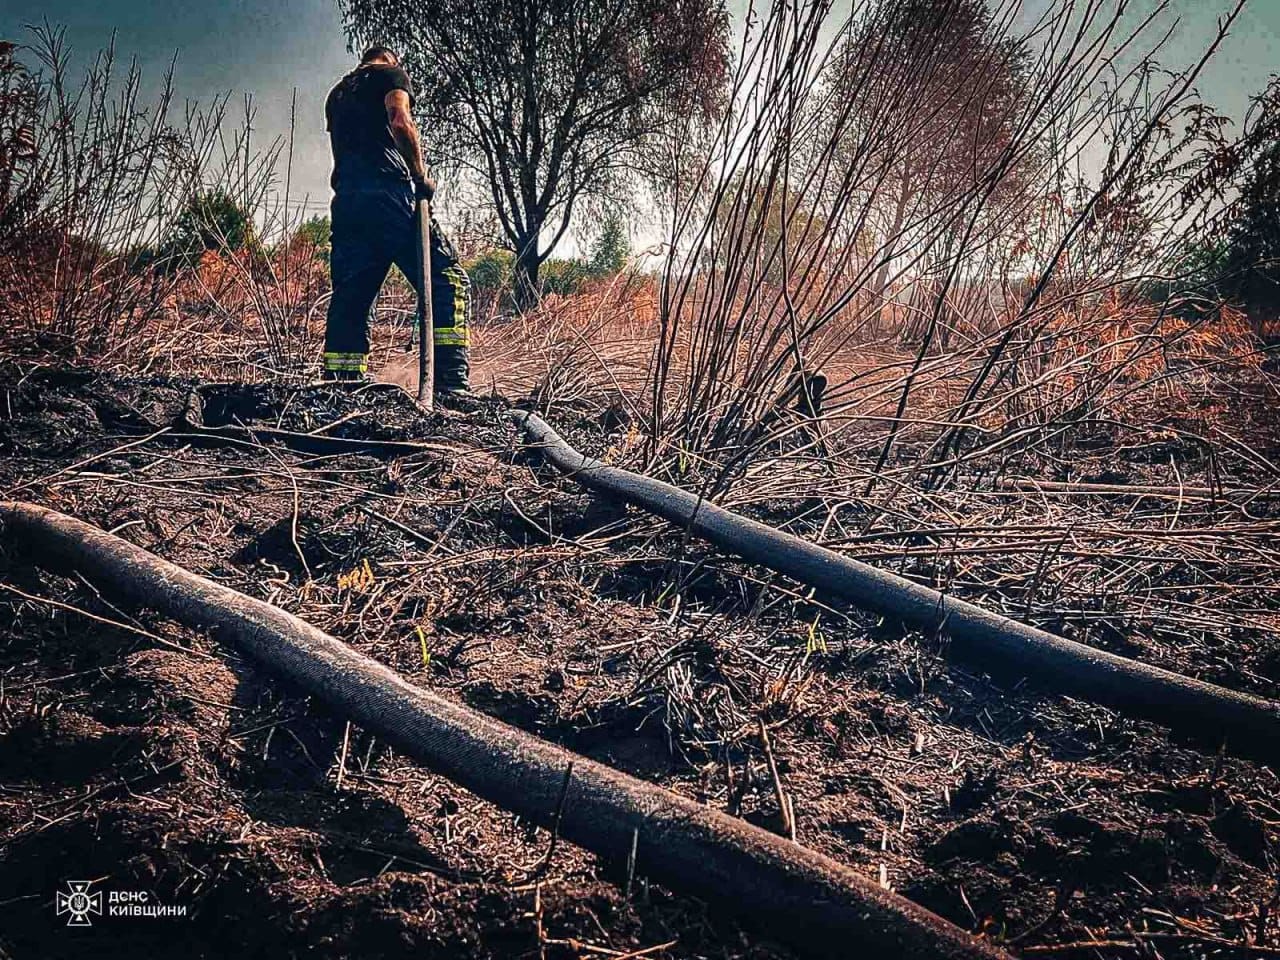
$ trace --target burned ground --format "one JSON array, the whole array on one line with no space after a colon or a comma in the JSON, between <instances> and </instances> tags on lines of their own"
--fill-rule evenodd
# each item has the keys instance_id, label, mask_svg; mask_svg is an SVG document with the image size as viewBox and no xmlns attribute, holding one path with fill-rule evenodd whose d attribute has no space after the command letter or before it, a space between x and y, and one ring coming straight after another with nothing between
<instances>
[{"instance_id":1,"label":"burned ground","mask_svg":"<svg viewBox=\"0 0 1280 960\"><path fill-rule=\"evenodd\" d=\"M422 443L413 455L298 453L279 437L212 437L183 423L196 383L5 369L0 401L1 479L10 498L35 500L100 525L173 561L298 614L411 679L544 738L777 831L780 788L795 806L797 838L1016 953L1098 957L1271 955L1277 932L1278 778L1270 769L1050 690L1035 679L995 684L980 664L953 663L944 643L862 615L684 539L662 522L587 496L522 451L496 400L470 414L422 415L396 390L203 385L197 394L204 427L263 427L298 435ZM385 748L204 636L141 610L120 609L86 583L33 569L18 547L0 561L0 950L15 957L172 955L469 956L788 956L761 931L626 874L626 852L603 859L561 843L548 863L549 836ZM1151 557L1176 540L1126 498L1097 498L1080 539L1026 533L1028 549L965 559L972 542L870 528L849 504L847 550L1093 644L1231 686L1274 696L1280 677L1271 587L1256 582L1276 530L1272 506L1200 505L1194 543L1219 527L1232 544L1173 562L1139 609L1070 578L1098 579L1095 569L1064 573L1065 586L1027 579L1017 557L1098 552L1087 531L1127 528ZM68 930L53 901L68 879L95 879L190 908L182 919L100 919L92 929ZM1133 442L1103 435L1094 450L1101 482L1165 480L1171 452L1190 476L1197 450L1172 435ZM737 505L796 532L833 537L822 506L777 495ZM624 456L625 439L586 407L556 417L584 450ZM956 518L992 529L1008 501L993 499ZM1200 629L1193 611L1204 604L1229 612L1223 629ZM769 774L760 728L776 754L779 783Z\"/></svg>"}]
</instances>

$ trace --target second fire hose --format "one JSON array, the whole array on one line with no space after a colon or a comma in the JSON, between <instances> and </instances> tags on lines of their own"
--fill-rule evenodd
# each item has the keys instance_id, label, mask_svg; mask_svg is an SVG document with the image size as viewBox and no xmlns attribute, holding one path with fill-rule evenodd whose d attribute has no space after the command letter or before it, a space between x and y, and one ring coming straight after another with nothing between
<instances>
[{"instance_id":1,"label":"second fire hose","mask_svg":"<svg viewBox=\"0 0 1280 960\"><path fill-rule=\"evenodd\" d=\"M867 610L898 619L928 633L941 633L950 637L950 650L985 672L1030 677L1055 690L1110 706L1125 714L1155 721L1213 744L1272 763L1280 762L1280 702L1232 690L1063 638L932 589L724 509L668 483L604 464L574 449L537 414L516 411L513 415L532 443L552 465L588 489L645 509L728 551Z\"/></svg>"}]
</instances>

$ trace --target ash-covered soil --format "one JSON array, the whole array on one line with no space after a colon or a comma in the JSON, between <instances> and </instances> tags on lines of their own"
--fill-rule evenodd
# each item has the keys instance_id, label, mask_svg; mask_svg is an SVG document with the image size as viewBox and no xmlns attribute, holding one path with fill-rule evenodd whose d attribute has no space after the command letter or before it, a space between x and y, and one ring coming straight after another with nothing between
<instances>
[{"instance_id":1,"label":"ash-covered soil","mask_svg":"<svg viewBox=\"0 0 1280 960\"><path fill-rule=\"evenodd\" d=\"M779 789L794 804L797 838L1018 954L1099 957L1263 956L1280 954L1280 780L1273 771L1027 682L1001 685L947 659L945 645L824 601L682 538L659 521L588 497L522 452L496 401L472 413L421 414L395 390L203 385L198 393L206 426L244 425L347 439L413 440L425 448L409 456L335 454L198 434L182 421L196 383L6 368L0 372L0 479L5 497L42 503L100 525L171 560L298 614L417 682L547 739L780 832ZM551 837L387 749L208 638L143 610L121 609L87 583L34 569L19 546L0 555L0 956L108 956L789 957L746 920L626 876L625 851L603 859L561 842L546 863ZM1274 695L1280 674L1273 632L1246 624L1210 648L1081 613L1059 617L1089 641L1229 685ZM92 927L69 927L56 898L72 879L186 908L185 917L91 917ZM609 420L585 411L556 419L584 448L607 453ZM760 728L764 727L780 774L771 777ZM795 520L794 504L755 508ZM928 576L910 556L898 568Z\"/></svg>"}]
</instances>

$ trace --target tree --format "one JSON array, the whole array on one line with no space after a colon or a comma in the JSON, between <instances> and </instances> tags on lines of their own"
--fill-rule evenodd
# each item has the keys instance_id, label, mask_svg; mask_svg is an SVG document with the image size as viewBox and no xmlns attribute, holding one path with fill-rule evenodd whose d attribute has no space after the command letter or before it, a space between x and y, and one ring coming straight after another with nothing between
<instances>
[{"instance_id":1,"label":"tree","mask_svg":"<svg viewBox=\"0 0 1280 960\"><path fill-rule=\"evenodd\" d=\"M868 174L865 188L875 196L880 266L871 287L878 297L888 288L892 260L912 243L912 222L957 201L989 179L1014 137L1025 92L1026 59L1013 42L994 29L986 0L883 0L842 43L827 81L835 89L855 91L844 98L850 110L837 121L846 124L842 148L848 159L859 158ZM1013 194L1022 170L1031 168L1030 157L1021 165L1002 172L997 181L1001 192Z\"/></svg>"},{"instance_id":2,"label":"tree","mask_svg":"<svg viewBox=\"0 0 1280 960\"><path fill-rule=\"evenodd\" d=\"M25 65L16 59L16 44L0 40L0 255L20 236L21 230L36 214L44 184L37 168L38 154L35 133L40 119L41 99L39 84Z\"/></svg>"},{"instance_id":3,"label":"tree","mask_svg":"<svg viewBox=\"0 0 1280 960\"><path fill-rule=\"evenodd\" d=\"M473 289L485 292L497 292L509 289L513 265L513 258L510 252L502 249L492 249L485 252L464 264Z\"/></svg>"},{"instance_id":4,"label":"tree","mask_svg":"<svg viewBox=\"0 0 1280 960\"><path fill-rule=\"evenodd\" d=\"M773 284L785 282L784 252L792 265L810 255L816 250L827 227L827 221L808 204L798 189L781 183L767 193L754 189L756 179L740 173L729 184L725 194L734 201L719 204L713 212L714 232L718 239L708 266L718 270L732 269L735 263L741 264L741 250L753 251L753 261L749 273L752 282L763 280Z\"/></svg>"},{"instance_id":5,"label":"tree","mask_svg":"<svg viewBox=\"0 0 1280 960\"><path fill-rule=\"evenodd\" d=\"M605 218L589 254L589 268L592 275L598 277L607 277L618 273L625 267L631 252L625 224L620 213L612 210Z\"/></svg>"},{"instance_id":6,"label":"tree","mask_svg":"<svg viewBox=\"0 0 1280 960\"><path fill-rule=\"evenodd\" d=\"M1234 138L1227 136L1225 120L1213 116L1211 134L1198 143L1200 168L1184 185L1177 215L1182 217L1197 199L1209 199L1185 233L1193 240L1187 249L1179 251L1171 271L1174 281L1149 285L1148 294L1158 299L1189 290L1238 302L1258 325L1260 333L1280 312L1280 76L1272 76L1264 89L1252 99ZM1196 111L1208 113L1208 108L1197 104Z\"/></svg>"},{"instance_id":7,"label":"tree","mask_svg":"<svg viewBox=\"0 0 1280 960\"><path fill-rule=\"evenodd\" d=\"M243 248L256 249L257 243L252 222L247 212L226 192L219 190L195 193L175 222L173 230L161 253L161 260L172 266L188 266L197 262L206 250L238 250Z\"/></svg>"},{"instance_id":8,"label":"tree","mask_svg":"<svg viewBox=\"0 0 1280 960\"><path fill-rule=\"evenodd\" d=\"M304 244L312 249L317 259L328 261L330 255L332 227L330 217L322 215L315 215L301 224L294 233L293 242Z\"/></svg>"},{"instance_id":9,"label":"tree","mask_svg":"<svg viewBox=\"0 0 1280 960\"><path fill-rule=\"evenodd\" d=\"M527 304L536 296L538 269L570 225L577 203L591 199L622 201L646 164L646 142L665 124L695 116L711 121L725 105L728 73L728 17L723 0L337 0L352 47L376 42L398 47L417 88L417 115L432 159L476 178L486 189L516 259L515 280L518 303Z\"/></svg>"},{"instance_id":10,"label":"tree","mask_svg":"<svg viewBox=\"0 0 1280 960\"><path fill-rule=\"evenodd\" d=\"M1252 317L1272 319L1280 314L1280 141L1275 141L1257 158L1242 187L1227 234L1225 264L1226 285L1229 293L1243 303Z\"/></svg>"}]
</instances>

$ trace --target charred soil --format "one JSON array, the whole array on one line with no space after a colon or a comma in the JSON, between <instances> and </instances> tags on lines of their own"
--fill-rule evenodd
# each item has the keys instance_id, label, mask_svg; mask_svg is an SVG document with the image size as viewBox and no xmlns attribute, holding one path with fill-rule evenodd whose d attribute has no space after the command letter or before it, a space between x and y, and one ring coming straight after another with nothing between
<instances>
[{"instance_id":1,"label":"charred soil","mask_svg":"<svg viewBox=\"0 0 1280 960\"><path fill-rule=\"evenodd\" d=\"M300 615L417 682L571 749L781 832L781 795L794 810L797 840L847 862L960 925L1028 956L1146 957L1258 956L1279 954L1280 780L1273 771L1027 682L1002 684L948 661L945 643L862 616L684 539L656 519L589 498L523 451L497 400L471 413L424 414L393 389L225 385L6 368L0 372L0 480L9 498L34 500L100 525L177 563ZM788 957L764 932L627 874L625 851L604 859L562 843L546 863L551 837L396 754L208 638L139 609L121 609L86 582L34 569L19 546L0 557L0 956L114 956L556 956ZM1001 593L997 554L974 598L1140 659L1271 696L1280 684L1280 654L1267 616L1246 617L1211 642L1105 604L1056 606L1016 583ZM69 927L56 899L72 879L186 908L183 917L92 917L92 927ZM935 582L946 564L920 540L866 537L855 556L884 552L898 571ZM299 436L420 443L419 452L322 452L289 442ZM586 409L559 421L585 449L610 457L620 441ZM755 515L816 535L805 503L752 503ZM1207 559L1168 573L1191 605L1211 569ZM1131 522L1132 507L1100 500L1098 515ZM1260 504L1250 518L1223 514L1221 524L1271 523ZM217 427L246 427L244 437L212 435Z\"/></svg>"}]
</instances>

